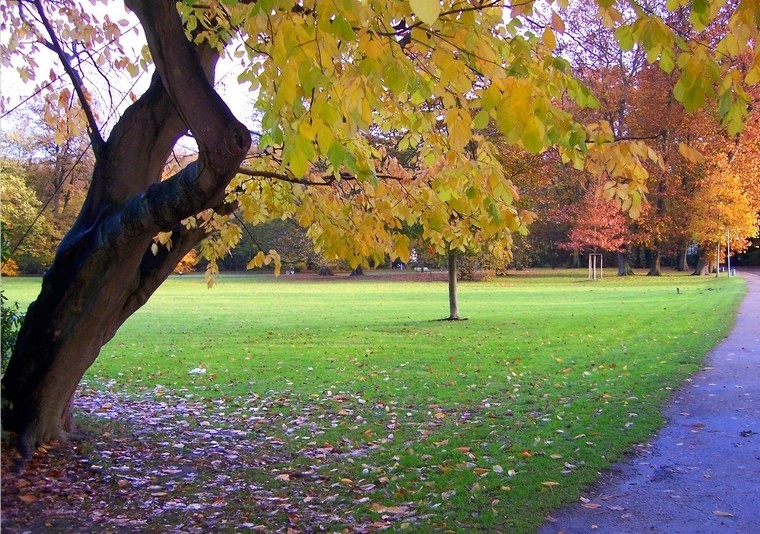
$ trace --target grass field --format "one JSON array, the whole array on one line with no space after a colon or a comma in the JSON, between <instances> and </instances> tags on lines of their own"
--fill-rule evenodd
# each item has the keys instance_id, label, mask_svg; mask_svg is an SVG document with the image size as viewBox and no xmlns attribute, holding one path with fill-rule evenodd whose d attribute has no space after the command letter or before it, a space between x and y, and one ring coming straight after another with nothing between
<instances>
[{"instance_id":1,"label":"grass field","mask_svg":"<svg viewBox=\"0 0 760 534\"><path fill-rule=\"evenodd\" d=\"M334 278L225 275L215 289L207 290L201 276L172 277L122 328L84 378L85 390L113 394L123 407L84 410L83 425L126 437L139 424L146 451L169 447L172 462L192 462L193 438L226 429L237 437L227 449L243 442L259 445L251 449L240 445L232 463L199 469L191 481L158 493L149 483L106 474L116 493L145 486L146 496L165 493L189 502L222 474L248 490L247 497L228 488L221 528L235 528L233 520L278 531L290 526L306 531L327 528L410 529L415 532L532 532L552 508L575 499L599 472L662 424L658 410L670 391L698 369L707 351L726 333L745 289L741 279L669 275L655 278L610 276L590 283L582 271L529 271L487 282L460 283L461 322L437 321L449 313L445 282ZM34 298L39 279L3 279L6 296L25 303ZM251 505L257 495L278 495L293 507ZM332 515L322 518L312 507L329 501ZM122 514L136 513L126 500L119 505ZM148 413L164 422L144 424ZM87 453L96 458L104 452L95 446ZM163 416L156 416L151 406L163 407ZM145 413L130 416L129 406Z\"/></svg>"}]
</instances>

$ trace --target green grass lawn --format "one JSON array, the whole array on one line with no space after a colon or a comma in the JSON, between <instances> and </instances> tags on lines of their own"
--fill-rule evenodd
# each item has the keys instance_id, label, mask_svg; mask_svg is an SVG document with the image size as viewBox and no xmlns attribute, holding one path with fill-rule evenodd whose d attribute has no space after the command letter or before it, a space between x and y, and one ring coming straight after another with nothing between
<instances>
[{"instance_id":1,"label":"green grass lawn","mask_svg":"<svg viewBox=\"0 0 760 534\"><path fill-rule=\"evenodd\" d=\"M584 271L528 271L492 281L460 284L460 309L467 322L436 321L448 314L447 288L444 282L336 278L326 279L240 275L224 275L215 289L207 290L201 275L173 277L119 331L84 378L87 386L135 399L150 399L170 407L189 402L215 412L206 425L235 428L236 422L248 421L250 438L274 442L289 454L265 468L248 470L239 479L291 497L333 492L335 508L351 508L352 518L421 531L481 531L532 532L552 508L575 499L598 473L661 425L660 408L670 391L696 370L711 347L727 332L745 289L743 279L668 275L654 278L642 276L586 281ZM39 288L38 279L2 279L7 297L27 303ZM272 476L318 470L321 484L313 487ZM201 418L184 415L182 424L196 425ZM253 411L266 417L252 420Z\"/></svg>"}]
</instances>

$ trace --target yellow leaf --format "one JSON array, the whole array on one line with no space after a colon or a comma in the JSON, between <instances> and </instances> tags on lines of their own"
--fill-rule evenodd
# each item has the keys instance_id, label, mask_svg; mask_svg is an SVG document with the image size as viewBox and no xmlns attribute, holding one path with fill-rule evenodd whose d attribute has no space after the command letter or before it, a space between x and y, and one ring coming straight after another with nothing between
<instances>
[{"instance_id":1,"label":"yellow leaf","mask_svg":"<svg viewBox=\"0 0 760 534\"><path fill-rule=\"evenodd\" d=\"M542 485L546 487L554 487L559 485L559 483L555 481L546 481L542 482Z\"/></svg>"},{"instance_id":2,"label":"yellow leaf","mask_svg":"<svg viewBox=\"0 0 760 534\"><path fill-rule=\"evenodd\" d=\"M265 255L263 251L259 251L255 257L249 261L247 265L246 264L246 269L252 269L257 267L261 267L264 263Z\"/></svg>"},{"instance_id":3,"label":"yellow leaf","mask_svg":"<svg viewBox=\"0 0 760 534\"><path fill-rule=\"evenodd\" d=\"M550 27L545 27L542 37L542 41L550 50L554 50L557 46L556 39L554 33Z\"/></svg>"},{"instance_id":4,"label":"yellow leaf","mask_svg":"<svg viewBox=\"0 0 760 534\"><path fill-rule=\"evenodd\" d=\"M410 0L409 3L412 10L417 17L423 22L428 25L433 25L437 20L439 16L441 8L439 0Z\"/></svg>"},{"instance_id":5,"label":"yellow leaf","mask_svg":"<svg viewBox=\"0 0 760 534\"><path fill-rule=\"evenodd\" d=\"M690 162L696 164L705 162L704 156L698 151L692 148L685 143L681 142L678 147L679 154L683 157Z\"/></svg>"}]
</instances>

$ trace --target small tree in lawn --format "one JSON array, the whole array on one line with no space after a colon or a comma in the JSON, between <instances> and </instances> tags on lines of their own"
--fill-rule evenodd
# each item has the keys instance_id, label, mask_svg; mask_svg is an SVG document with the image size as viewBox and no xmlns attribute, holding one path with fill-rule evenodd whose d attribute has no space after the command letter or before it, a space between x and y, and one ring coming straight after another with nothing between
<instances>
[{"instance_id":1,"label":"small tree in lawn","mask_svg":"<svg viewBox=\"0 0 760 534\"><path fill-rule=\"evenodd\" d=\"M573 223L567 241L559 245L560 248L583 252L598 253L598 251L613 252L621 251L628 239L627 219L616 204L600 196L593 189L589 189L581 202L573 211Z\"/></svg>"}]
</instances>

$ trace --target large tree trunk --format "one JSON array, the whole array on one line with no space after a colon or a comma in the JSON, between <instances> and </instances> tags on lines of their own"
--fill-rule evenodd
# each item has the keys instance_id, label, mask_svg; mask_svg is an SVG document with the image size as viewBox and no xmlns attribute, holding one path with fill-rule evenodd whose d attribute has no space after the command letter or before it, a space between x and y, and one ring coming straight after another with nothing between
<instances>
[{"instance_id":1,"label":"large tree trunk","mask_svg":"<svg viewBox=\"0 0 760 534\"><path fill-rule=\"evenodd\" d=\"M77 221L59 246L54 262L43 279L40 295L30 306L2 384L5 402L2 413L3 429L18 432L21 451L28 455L34 446L55 439L64 439L70 429L70 405L77 385L106 342L111 339L121 324L146 302L184 256L205 236L204 228L186 228L181 221L206 209L227 210L223 203L226 187L237 171L250 146L250 134L216 94L210 82L217 57L210 49L195 49L186 38L174 1L134 0L127 4L137 14L145 31L157 71L147 92L128 108L102 146L95 148L96 163L90 190ZM199 159L169 179L161 182L161 172L171 148L189 128L199 145ZM171 251L161 247L155 256L149 249L158 231L173 231Z\"/></svg>"},{"instance_id":2,"label":"large tree trunk","mask_svg":"<svg viewBox=\"0 0 760 534\"><path fill-rule=\"evenodd\" d=\"M707 248L700 245L698 247L698 251L697 264L694 271L691 275L706 275L710 274L710 265L707 256Z\"/></svg>"},{"instance_id":3,"label":"large tree trunk","mask_svg":"<svg viewBox=\"0 0 760 534\"><path fill-rule=\"evenodd\" d=\"M617 251L617 257L618 271L617 276L631 276L635 274L631 266L629 255L624 251Z\"/></svg>"},{"instance_id":4,"label":"large tree trunk","mask_svg":"<svg viewBox=\"0 0 760 534\"><path fill-rule=\"evenodd\" d=\"M682 272L688 271L689 269L687 254L688 248L684 246L682 249L678 250L676 256L677 256L676 269L677 271Z\"/></svg>"},{"instance_id":5,"label":"large tree trunk","mask_svg":"<svg viewBox=\"0 0 760 534\"><path fill-rule=\"evenodd\" d=\"M458 304L457 283L457 252L454 250L449 250L448 259L448 289L450 313L448 320L460 320Z\"/></svg>"},{"instance_id":6,"label":"large tree trunk","mask_svg":"<svg viewBox=\"0 0 760 534\"><path fill-rule=\"evenodd\" d=\"M661 258L662 254L659 246L657 246L650 251L650 259L649 270L647 276L661 276Z\"/></svg>"}]
</instances>

